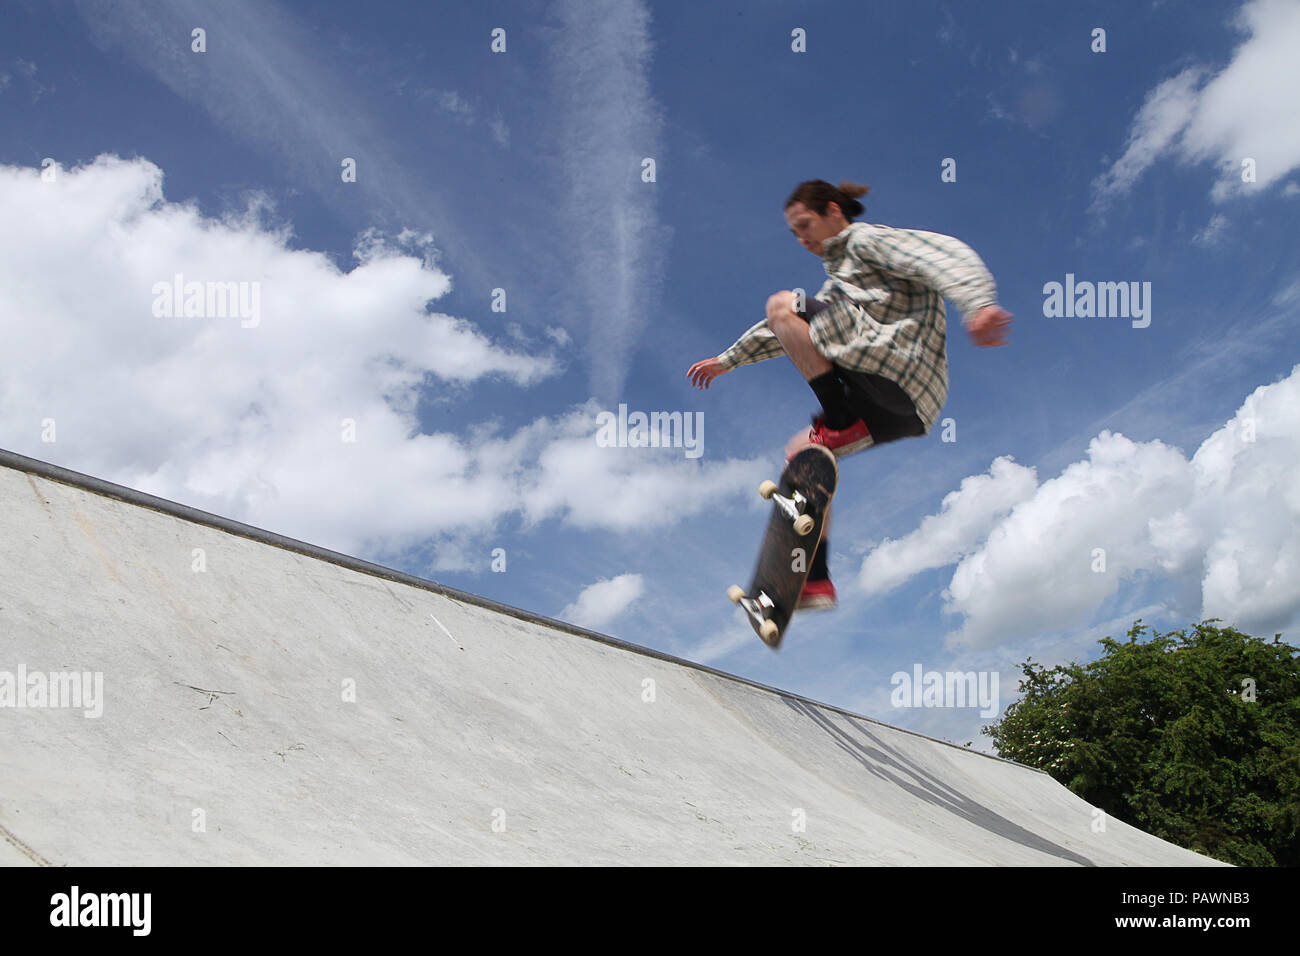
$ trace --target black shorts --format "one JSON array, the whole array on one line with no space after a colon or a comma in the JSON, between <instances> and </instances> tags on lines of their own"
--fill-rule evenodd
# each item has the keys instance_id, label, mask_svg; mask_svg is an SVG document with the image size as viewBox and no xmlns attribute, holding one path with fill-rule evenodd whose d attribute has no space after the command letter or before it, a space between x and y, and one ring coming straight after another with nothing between
<instances>
[{"instance_id":1,"label":"black shorts","mask_svg":"<svg viewBox=\"0 0 1300 956\"><path fill-rule=\"evenodd\" d=\"M849 400L850 409L865 422L875 445L904 438L925 435L925 428L909 396L894 382L882 376L833 365L836 374L844 384Z\"/></svg>"},{"instance_id":2,"label":"black shorts","mask_svg":"<svg viewBox=\"0 0 1300 956\"><path fill-rule=\"evenodd\" d=\"M851 410L864 421L873 439L873 445L925 434L925 428L917 413L913 402L903 389L895 382L881 375L846 368L833 364L837 377L844 383ZM828 306L815 298L809 297L806 301L806 310L798 315L806 320Z\"/></svg>"}]
</instances>

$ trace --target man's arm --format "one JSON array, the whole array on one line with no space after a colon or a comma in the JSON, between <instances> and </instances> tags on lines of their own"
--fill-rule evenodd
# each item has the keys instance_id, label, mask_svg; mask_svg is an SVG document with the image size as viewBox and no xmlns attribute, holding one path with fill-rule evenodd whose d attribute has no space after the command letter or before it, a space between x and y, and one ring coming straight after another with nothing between
<instances>
[{"instance_id":1,"label":"man's arm","mask_svg":"<svg viewBox=\"0 0 1300 956\"><path fill-rule=\"evenodd\" d=\"M696 388L707 389L715 378L736 367L761 361L783 353L783 347L764 319L750 328L727 350L715 358L701 360L692 365L687 374Z\"/></svg>"},{"instance_id":2,"label":"man's arm","mask_svg":"<svg viewBox=\"0 0 1300 956\"><path fill-rule=\"evenodd\" d=\"M716 358L726 371L738 366L759 362L783 354L784 350L776 336L769 327L765 318L751 327L730 347Z\"/></svg>"},{"instance_id":3,"label":"man's arm","mask_svg":"<svg viewBox=\"0 0 1300 956\"><path fill-rule=\"evenodd\" d=\"M968 245L953 237L931 232L875 226L869 233L853 241L851 252L863 260L899 277L919 280L958 306L968 330L977 312L997 304L996 286L993 277L979 256Z\"/></svg>"}]
</instances>

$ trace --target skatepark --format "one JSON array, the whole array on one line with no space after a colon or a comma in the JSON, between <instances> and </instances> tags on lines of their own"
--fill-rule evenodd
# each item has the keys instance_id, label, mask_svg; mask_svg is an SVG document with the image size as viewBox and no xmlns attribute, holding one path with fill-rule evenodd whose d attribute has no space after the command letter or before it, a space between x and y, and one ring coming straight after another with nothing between
<instances>
[{"instance_id":1,"label":"skatepark","mask_svg":"<svg viewBox=\"0 0 1300 956\"><path fill-rule=\"evenodd\" d=\"M18 866L161 865L1214 865L1211 861L1102 815L1043 772L955 746L665 655L7 452L0 454L0 689L8 674L10 695L0 701L0 863Z\"/></svg>"}]
</instances>

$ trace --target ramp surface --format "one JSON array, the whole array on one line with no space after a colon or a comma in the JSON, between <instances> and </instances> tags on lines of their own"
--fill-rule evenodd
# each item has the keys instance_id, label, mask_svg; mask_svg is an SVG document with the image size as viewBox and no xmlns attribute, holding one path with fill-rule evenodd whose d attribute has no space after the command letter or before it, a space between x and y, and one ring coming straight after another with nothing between
<instances>
[{"instance_id":1,"label":"ramp surface","mask_svg":"<svg viewBox=\"0 0 1300 956\"><path fill-rule=\"evenodd\" d=\"M607 638L6 452L0 452L0 682L49 688L41 706L0 706L0 865L223 864L836 864L1189 865L1214 863L1111 819L1098 831L1094 811L1047 775ZM90 674L89 695L72 702L71 674Z\"/></svg>"}]
</instances>

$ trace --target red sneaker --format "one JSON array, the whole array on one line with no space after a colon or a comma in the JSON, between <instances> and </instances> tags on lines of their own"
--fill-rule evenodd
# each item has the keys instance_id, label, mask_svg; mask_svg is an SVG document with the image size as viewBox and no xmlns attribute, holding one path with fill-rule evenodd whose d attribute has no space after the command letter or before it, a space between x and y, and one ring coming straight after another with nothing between
<instances>
[{"instance_id":1,"label":"red sneaker","mask_svg":"<svg viewBox=\"0 0 1300 956\"><path fill-rule=\"evenodd\" d=\"M831 429L826 426L824 417L818 416L813 423L809 438L812 443L822 445L839 457L872 445L873 440L863 420L859 419L847 428L840 430Z\"/></svg>"},{"instance_id":2,"label":"red sneaker","mask_svg":"<svg viewBox=\"0 0 1300 956\"><path fill-rule=\"evenodd\" d=\"M832 609L838 604L835 589L829 578L819 580L807 580L796 607L796 611Z\"/></svg>"}]
</instances>

